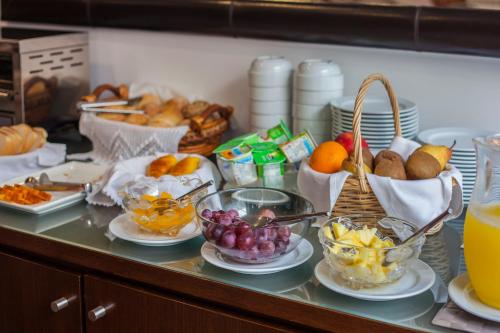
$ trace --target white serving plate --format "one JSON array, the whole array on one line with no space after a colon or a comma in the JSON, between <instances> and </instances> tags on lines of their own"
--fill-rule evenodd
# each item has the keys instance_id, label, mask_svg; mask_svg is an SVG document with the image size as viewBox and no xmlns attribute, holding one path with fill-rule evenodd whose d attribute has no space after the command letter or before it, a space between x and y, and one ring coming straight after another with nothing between
<instances>
[{"instance_id":1,"label":"white serving plate","mask_svg":"<svg viewBox=\"0 0 500 333\"><path fill-rule=\"evenodd\" d=\"M394 117L384 117L380 115L373 115L373 116L362 114L362 122L371 123L382 124L386 123L387 124L392 124ZM416 121L420 118L417 112L413 114L410 114L406 116L400 116L400 123L408 123ZM352 122L353 114L337 113L339 118L346 122Z\"/></svg>"},{"instance_id":2,"label":"white serving plate","mask_svg":"<svg viewBox=\"0 0 500 333\"><path fill-rule=\"evenodd\" d=\"M363 114L388 115L392 117L392 111L390 103L388 97L366 97L363 102ZM332 101L332 107L348 112L353 113L355 102L356 96L345 96L343 97ZM401 115L405 114L405 113L414 111L416 108L416 104L413 102L403 98L398 98L399 110Z\"/></svg>"},{"instance_id":3,"label":"white serving plate","mask_svg":"<svg viewBox=\"0 0 500 333\"><path fill-rule=\"evenodd\" d=\"M20 184L24 183L25 179L30 176L39 177L42 172L46 172L50 179L55 181L72 182L79 183L94 182L100 178L105 172L108 167L91 163L75 162L69 162L64 164L19 177L14 178L0 184L0 186L7 185ZM6 207L38 215L49 213L60 210L84 200L86 194L82 192L68 191L55 191L49 193L53 196L50 201L32 205L23 205L2 201L0 201L0 206Z\"/></svg>"},{"instance_id":4,"label":"white serving plate","mask_svg":"<svg viewBox=\"0 0 500 333\"><path fill-rule=\"evenodd\" d=\"M296 248L289 253L272 262L260 264L247 264L221 258L215 246L206 241L201 248L201 254L204 259L211 264L217 267L233 271L238 273L256 275L271 274L295 267L307 261L311 257L314 252L313 247L310 242L305 239L302 239Z\"/></svg>"},{"instance_id":5,"label":"white serving plate","mask_svg":"<svg viewBox=\"0 0 500 333\"><path fill-rule=\"evenodd\" d=\"M128 214L123 214L118 216L110 222L109 229L113 235L121 239L145 246L169 246L181 243L201 235L201 229L194 220L183 228L179 233L177 237L170 237L158 233L154 233L143 230L135 223L131 220Z\"/></svg>"},{"instance_id":6,"label":"white serving plate","mask_svg":"<svg viewBox=\"0 0 500 333\"><path fill-rule=\"evenodd\" d=\"M454 278L449 285L448 289L449 295L453 302L462 309L472 314L485 319L497 322L500 322L500 310L489 306L481 302L478 298L469 280L468 275L465 273Z\"/></svg>"},{"instance_id":7,"label":"white serving plate","mask_svg":"<svg viewBox=\"0 0 500 333\"><path fill-rule=\"evenodd\" d=\"M469 153L474 151L473 139L477 137L481 137L493 134L489 131L468 128L450 127L443 127L441 128L436 128L423 131L418 135L418 140L422 142L437 145L443 145L450 146L456 139L456 144L454 148L454 154L459 155L461 150L464 153Z\"/></svg>"},{"instance_id":8,"label":"white serving plate","mask_svg":"<svg viewBox=\"0 0 500 333\"><path fill-rule=\"evenodd\" d=\"M421 260L417 260L413 266L409 268L407 272L396 282L379 287L355 290L347 287L336 281L325 259L324 259L315 266L315 275L319 282L329 289L341 294L364 300L373 301L387 301L415 296L424 292L431 288L435 281L435 274L431 267Z\"/></svg>"}]
</instances>

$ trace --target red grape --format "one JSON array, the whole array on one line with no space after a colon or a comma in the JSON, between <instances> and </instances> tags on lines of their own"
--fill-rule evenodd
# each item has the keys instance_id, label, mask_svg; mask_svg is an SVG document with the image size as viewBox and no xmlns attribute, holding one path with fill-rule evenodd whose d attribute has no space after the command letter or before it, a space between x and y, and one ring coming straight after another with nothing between
<instances>
[{"instance_id":1,"label":"red grape","mask_svg":"<svg viewBox=\"0 0 500 333\"><path fill-rule=\"evenodd\" d=\"M223 233L221 238L219 242L222 247L228 248L232 248L235 246L236 240L236 235L233 230L228 230Z\"/></svg>"},{"instance_id":2,"label":"red grape","mask_svg":"<svg viewBox=\"0 0 500 333\"><path fill-rule=\"evenodd\" d=\"M276 227L269 227L267 228L268 232L268 236L267 239L273 241L275 241L277 237L278 233L278 228Z\"/></svg>"},{"instance_id":3,"label":"red grape","mask_svg":"<svg viewBox=\"0 0 500 333\"><path fill-rule=\"evenodd\" d=\"M273 255L275 250L275 244L271 241L265 241L260 244L259 244L258 248L261 253L264 257L269 257Z\"/></svg>"},{"instance_id":4,"label":"red grape","mask_svg":"<svg viewBox=\"0 0 500 333\"><path fill-rule=\"evenodd\" d=\"M218 223L225 226L228 226L232 224L232 218L227 214L222 214L224 215L220 215L218 219Z\"/></svg>"},{"instance_id":5,"label":"red grape","mask_svg":"<svg viewBox=\"0 0 500 333\"><path fill-rule=\"evenodd\" d=\"M214 241L218 241L223 233L224 233L225 229L225 227L221 225L215 225L213 229L211 235L212 233L212 240Z\"/></svg>"},{"instance_id":6,"label":"red grape","mask_svg":"<svg viewBox=\"0 0 500 333\"><path fill-rule=\"evenodd\" d=\"M256 229L254 233L255 234L256 242L259 243L263 242L268 240L268 235L269 233L268 228L262 228L260 229Z\"/></svg>"},{"instance_id":7,"label":"red grape","mask_svg":"<svg viewBox=\"0 0 500 333\"><path fill-rule=\"evenodd\" d=\"M212 211L208 209L204 209L201 214L202 217L206 219L210 219L209 220L212 218Z\"/></svg>"},{"instance_id":8,"label":"red grape","mask_svg":"<svg viewBox=\"0 0 500 333\"><path fill-rule=\"evenodd\" d=\"M284 254L286 251L288 244L287 242L279 240L275 244L275 252L280 254Z\"/></svg>"},{"instance_id":9,"label":"red grape","mask_svg":"<svg viewBox=\"0 0 500 333\"><path fill-rule=\"evenodd\" d=\"M291 231L289 227L287 226L283 226L279 228L277 234L278 232L278 239L284 240L289 238L291 234Z\"/></svg>"},{"instance_id":10,"label":"red grape","mask_svg":"<svg viewBox=\"0 0 500 333\"><path fill-rule=\"evenodd\" d=\"M246 250L244 251L251 249L252 247L255 243L255 239L253 233L249 230L238 236L237 241L237 245L240 250Z\"/></svg>"},{"instance_id":11,"label":"red grape","mask_svg":"<svg viewBox=\"0 0 500 333\"><path fill-rule=\"evenodd\" d=\"M251 225L246 222L240 222L237 227L236 232L236 233L238 236L252 229L251 226Z\"/></svg>"},{"instance_id":12,"label":"red grape","mask_svg":"<svg viewBox=\"0 0 500 333\"><path fill-rule=\"evenodd\" d=\"M227 211L227 214L230 215L233 220L237 217L239 216L239 215L238 211L234 209L231 209Z\"/></svg>"}]
</instances>

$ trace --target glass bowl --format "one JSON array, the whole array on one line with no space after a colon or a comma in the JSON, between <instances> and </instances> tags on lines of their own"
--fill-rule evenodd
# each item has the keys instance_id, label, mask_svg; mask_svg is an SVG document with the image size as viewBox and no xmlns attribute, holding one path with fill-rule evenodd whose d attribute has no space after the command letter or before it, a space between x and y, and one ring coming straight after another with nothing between
<instances>
[{"instance_id":1,"label":"glass bowl","mask_svg":"<svg viewBox=\"0 0 500 333\"><path fill-rule=\"evenodd\" d=\"M251 221L260 215L270 216L271 212L277 216L301 214L314 212L313 205L307 200L296 194L281 190L258 187L246 187L223 190L204 197L196 205L196 211L205 239L216 247L217 253L223 260L228 259L243 263L253 264L264 263L273 261L295 249L308 231L310 221L302 220L291 225L283 226L272 224L257 228L250 225L247 221Z\"/></svg>"},{"instance_id":2,"label":"glass bowl","mask_svg":"<svg viewBox=\"0 0 500 333\"><path fill-rule=\"evenodd\" d=\"M180 200L173 198L168 192L162 191L157 182L152 181L148 182L134 183L127 184L122 192L122 203L125 210L132 220L144 230L150 232L163 234L170 237L176 237L185 226L196 220L196 215L194 205L200 198L207 194L207 188L201 191L192 196L185 197ZM201 180L190 180L189 184L186 183L182 184L193 188L201 184Z\"/></svg>"},{"instance_id":3,"label":"glass bowl","mask_svg":"<svg viewBox=\"0 0 500 333\"><path fill-rule=\"evenodd\" d=\"M227 183L227 188L234 188L242 186L249 187L264 187L269 188L286 189L297 193L297 176L300 163L270 163L263 166L259 166L254 163L243 163L226 159L217 154L217 165L224 179Z\"/></svg>"},{"instance_id":4,"label":"glass bowl","mask_svg":"<svg viewBox=\"0 0 500 333\"><path fill-rule=\"evenodd\" d=\"M424 234L406 243L398 246L402 241L418 230L414 224L400 219L371 215L350 215L341 217L332 218L324 222L318 232L318 236L323 248L324 257L335 277L349 287L355 289L376 287L396 281L404 275L408 269L418 258L425 240ZM371 228L376 228L376 233L372 232ZM355 231L348 236L346 232ZM361 236L358 239L355 235Z\"/></svg>"}]
</instances>

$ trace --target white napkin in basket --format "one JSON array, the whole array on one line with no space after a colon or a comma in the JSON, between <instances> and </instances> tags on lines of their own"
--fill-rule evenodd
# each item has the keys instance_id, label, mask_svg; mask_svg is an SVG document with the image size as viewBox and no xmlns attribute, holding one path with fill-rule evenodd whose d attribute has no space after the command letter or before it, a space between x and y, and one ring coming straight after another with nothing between
<instances>
[{"instance_id":1,"label":"white napkin in basket","mask_svg":"<svg viewBox=\"0 0 500 333\"><path fill-rule=\"evenodd\" d=\"M443 171L437 178L425 180L407 181L396 180L371 174L367 174L368 181L381 205L388 216L399 218L415 223L418 227L422 227L447 209L451 200L452 178L456 179L462 188L462 174L453 166L449 164L447 170ZM316 173L305 160L301 165L298 177L298 186L300 193L312 202L316 211L327 211L333 208L337 199L341 192L345 181L351 173L344 171L332 174ZM391 145L390 149L399 153L406 159L420 145L413 141L396 136ZM462 208L454 213L448 219L457 218L462 212Z\"/></svg>"},{"instance_id":2,"label":"white napkin in basket","mask_svg":"<svg viewBox=\"0 0 500 333\"><path fill-rule=\"evenodd\" d=\"M7 156L0 156L0 182L6 181L17 177L30 174L44 169L48 167L55 166L64 162L66 157L66 145L64 144L46 143L44 146L36 150L23 154Z\"/></svg>"},{"instance_id":3,"label":"white napkin in basket","mask_svg":"<svg viewBox=\"0 0 500 333\"><path fill-rule=\"evenodd\" d=\"M95 185L92 193L87 196L87 202L98 205L109 206L116 204L121 205L122 201L120 196L120 192L125 184L131 181L140 182L152 179L145 176L145 171L148 165L155 159L166 154L164 153L156 153L155 155L140 157L118 162L108 170L107 174L100 183ZM159 190L167 192L172 194L174 198L186 193L194 187L194 186L185 181L186 180L197 178L204 182L212 180L216 183L208 188L209 193L216 191L216 184L221 181L216 168L211 161L202 156L194 154L183 154L179 153L174 155L180 160L187 156L195 156L201 159L200 167L192 174L184 176L178 177L167 175L158 178Z\"/></svg>"}]
</instances>

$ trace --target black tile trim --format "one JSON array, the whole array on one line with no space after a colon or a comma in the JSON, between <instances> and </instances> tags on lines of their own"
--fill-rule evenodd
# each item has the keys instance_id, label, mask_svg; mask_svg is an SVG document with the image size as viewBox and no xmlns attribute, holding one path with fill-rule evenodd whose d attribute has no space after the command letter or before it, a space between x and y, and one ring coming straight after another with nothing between
<instances>
[{"instance_id":1,"label":"black tile trim","mask_svg":"<svg viewBox=\"0 0 500 333\"><path fill-rule=\"evenodd\" d=\"M208 34L317 43L377 47L423 51L466 54L495 57L500 57L500 11L488 10L427 7L400 7L394 6L337 4L333 2L312 2L304 0L285 1L281 0L70 0L1 0L2 19L16 21L96 26L190 32Z\"/></svg>"}]
</instances>

